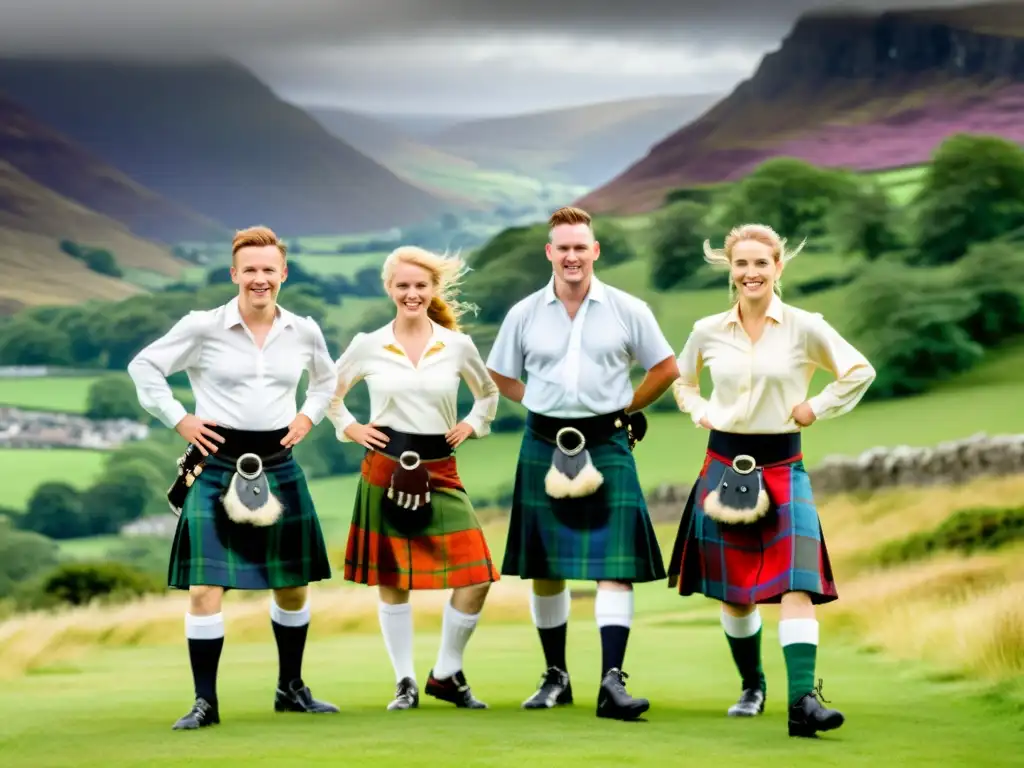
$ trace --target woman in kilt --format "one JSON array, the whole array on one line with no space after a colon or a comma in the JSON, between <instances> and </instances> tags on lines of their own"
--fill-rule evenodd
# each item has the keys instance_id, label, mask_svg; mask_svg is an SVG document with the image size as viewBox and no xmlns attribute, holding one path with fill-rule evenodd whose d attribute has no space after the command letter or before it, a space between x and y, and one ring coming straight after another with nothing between
<instances>
[{"instance_id":1,"label":"woman in kilt","mask_svg":"<svg viewBox=\"0 0 1024 768\"><path fill-rule=\"evenodd\" d=\"M785 242L768 226L749 224L731 230L721 251L704 244L708 263L730 269L731 310L697 320L679 358L680 378L673 387L678 406L697 426L710 430L706 456L682 517L669 568L669 583L683 595L702 594L722 602L721 622L741 678L742 694L729 716L754 716L763 712L767 689L761 663L761 620L758 603L782 603L778 634L788 672L789 735L809 736L841 726L845 717L838 711L822 707L814 681L819 629L814 607L837 599L837 590L801 450L801 430L820 420L847 414L859 402L876 376L871 364L820 316L782 302L780 280L785 263L800 251L787 252ZM808 400L807 390L816 367L829 371L836 380ZM700 373L708 367L714 388L709 399L701 397Z\"/></svg>"},{"instance_id":2,"label":"woman in kilt","mask_svg":"<svg viewBox=\"0 0 1024 768\"><path fill-rule=\"evenodd\" d=\"M383 285L396 307L395 319L373 332L357 334L337 363L337 388L329 412L339 438L366 447L345 556L344 579L379 588L379 622L398 685L389 710L418 708L419 694L413 660L413 624L409 591L450 589L454 591L444 610L440 650L425 686L424 693L462 708L487 708L471 693L463 669L463 652L478 622L491 583L500 579L478 519L458 473L454 451L469 437L486 437L497 412L498 392L471 337L459 331L458 318L465 308L453 300L464 266L459 258L440 256L416 247L401 247L390 254L383 267ZM344 396L359 379L365 381L370 395L370 420L361 425L343 404ZM457 397L460 381L465 381L476 402L463 421L457 421Z\"/></svg>"},{"instance_id":3,"label":"woman in kilt","mask_svg":"<svg viewBox=\"0 0 1024 768\"><path fill-rule=\"evenodd\" d=\"M274 590L269 612L278 650L279 672L274 708L279 712L337 712L335 705L315 700L300 675L309 622L308 583L330 578L331 572L321 527L302 471L292 450L324 416L334 386L334 367L321 330L312 319L297 316L277 305L278 291L287 277L286 248L273 232L263 226L239 231L233 241L231 274L240 291L229 303L211 310L192 312L140 352L127 366L144 409L191 443L180 470L193 469L172 487L187 489L172 546L168 580L170 586L190 592L185 627L196 697L193 708L175 723L174 729L195 729L220 723L216 676L224 640L223 595L226 590ZM187 414L165 379L179 371L187 372L196 401L196 415ZM297 413L295 392L304 369L310 375L306 402ZM191 469L197 450L201 465Z\"/></svg>"}]
</instances>

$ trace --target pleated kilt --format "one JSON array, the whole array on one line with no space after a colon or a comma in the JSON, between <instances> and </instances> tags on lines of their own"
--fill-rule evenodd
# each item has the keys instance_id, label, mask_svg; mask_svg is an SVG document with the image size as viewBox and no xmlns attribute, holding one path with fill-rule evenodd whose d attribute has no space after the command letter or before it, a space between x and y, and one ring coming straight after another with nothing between
<instances>
[{"instance_id":1,"label":"pleated kilt","mask_svg":"<svg viewBox=\"0 0 1024 768\"><path fill-rule=\"evenodd\" d=\"M355 583L386 586L406 590L443 590L499 581L500 577L472 504L458 474L456 460L442 435L412 435L380 427L390 437L386 451L370 450L364 455L345 554L344 579ZM406 450L415 450L430 476L430 513L425 519L417 521L421 513L386 508L384 502L392 475L398 464L397 456Z\"/></svg>"},{"instance_id":2,"label":"pleated kilt","mask_svg":"<svg viewBox=\"0 0 1024 768\"><path fill-rule=\"evenodd\" d=\"M284 450L279 441L287 433L286 429L264 432L247 432L217 427L216 431L227 439L216 453L206 458L204 468L188 491L173 540L168 573L168 585L182 590L194 585L214 585L229 589L258 590L304 586L331 577L331 569L322 531L303 471L289 450ZM281 518L271 526L261 527L230 521L221 501L235 472L236 458L247 451L274 458L263 465L270 487L284 508Z\"/></svg>"},{"instance_id":3,"label":"pleated kilt","mask_svg":"<svg viewBox=\"0 0 1024 768\"><path fill-rule=\"evenodd\" d=\"M779 603L784 593L798 590L809 594L814 604L828 603L839 598L809 479L802 460L800 433L769 435L746 435L712 431L702 469L685 505L670 561L669 587L677 587L681 595L699 594L733 604ZM762 519L748 524L725 524L706 516L703 501L717 486L727 466L740 454L752 455L763 468L764 485L770 500L769 510Z\"/></svg>"},{"instance_id":4,"label":"pleated kilt","mask_svg":"<svg viewBox=\"0 0 1024 768\"><path fill-rule=\"evenodd\" d=\"M607 428L620 414L591 417L587 419L561 420L529 413L522 440L516 472L506 549L501 573L528 579L572 580L615 580L639 583L660 580L666 576L660 548L649 515L625 428ZM592 496L574 499L554 499L545 491L545 477L552 464L554 434L561 425L572 425L588 435L586 448L596 469L603 474L603 483Z\"/></svg>"}]
</instances>

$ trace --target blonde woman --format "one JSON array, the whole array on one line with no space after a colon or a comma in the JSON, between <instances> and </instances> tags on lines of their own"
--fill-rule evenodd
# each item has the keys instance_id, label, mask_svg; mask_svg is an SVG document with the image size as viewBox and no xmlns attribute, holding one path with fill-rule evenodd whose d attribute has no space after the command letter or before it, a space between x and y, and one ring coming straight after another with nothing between
<instances>
[{"instance_id":1,"label":"blonde woman","mask_svg":"<svg viewBox=\"0 0 1024 768\"><path fill-rule=\"evenodd\" d=\"M842 726L844 715L820 704L814 682L819 629L814 607L837 599L837 592L807 472L802 461L801 432L819 420L838 417L854 409L876 376L868 360L842 337L820 316L782 302L780 281L786 263L803 247L787 253L785 241L768 226L749 224L731 230L721 251L704 244L707 262L730 269L730 310L697 320L678 360L680 376L673 388L678 405L697 426L710 431L706 457L683 513L669 569L669 583L683 595L701 594L722 602L721 622L741 677L742 693L729 716L755 716L763 712L767 689L761 663L761 620L758 603L781 603L779 634L788 673L789 735L807 737ZM808 400L808 387L815 369L824 368L837 379ZM708 367L714 390L706 400L700 392L700 373Z\"/></svg>"},{"instance_id":2,"label":"blonde woman","mask_svg":"<svg viewBox=\"0 0 1024 768\"><path fill-rule=\"evenodd\" d=\"M344 579L379 588L379 622L397 679L396 696L387 709L418 708L419 694L413 662L413 625L409 595L411 590L454 589L451 600L444 609L440 652L425 685L425 693L463 708L487 708L473 696L462 669L463 652L477 624L490 584L500 578L477 518L457 471L455 451L467 438L486 436L495 417L499 394L471 337L459 331L458 318L465 308L454 300L458 281L465 269L462 260L407 246L391 252L382 269L383 284L396 309L395 319L373 332L357 334L337 363L337 389L329 413L339 439L366 447L346 551ZM371 420L361 425L344 406L343 397L358 380L365 380L370 394ZM464 379L476 401L470 413L459 422L455 406L460 381Z\"/></svg>"}]
</instances>

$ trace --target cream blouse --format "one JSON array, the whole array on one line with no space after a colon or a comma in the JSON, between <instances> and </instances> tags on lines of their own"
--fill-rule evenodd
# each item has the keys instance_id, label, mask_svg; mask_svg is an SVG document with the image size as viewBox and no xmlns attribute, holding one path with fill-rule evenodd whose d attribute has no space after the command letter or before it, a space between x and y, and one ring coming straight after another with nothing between
<instances>
[{"instance_id":1,"label":"cream blouse","mask_svg":"<svg viewBox=\"0 0 1024 768\"><path fill-rule=\"evenodd\" d=\"M739 433L786 433L801 429L791 416L792 408L806 400L818 419L834 418L853 410L877 375L867 359L819 315L788 305L775 295L767 312L768 318L761 338L753 344L740 322L738 307L697 321L678 359L680 377L673 385L674 396L681 411L689 414L696 426L704 416L715 430ZM837 378L816 395L807 399L810 381L817 366L830 372ZM711 396L706 400L700 393L700 373L705 366L709 368L713 385Z\"/></svg>"},{"instance_id":2,"label":"cream blouse","mask_svg":"<svg viewBox=\"0 0 1024 768\"><path fill-rule=\"evenodd\" d=\"M390 323L372 332L357 334L336 363L337 387L327 415L335 426L338 440L352 442L343 431L357 420L344 405L343 397L358 380L365 380L370 394L371 423L414 434L444 434L458 423L457 398L460 379L465 380L475 400L473 408L463 420L471 426L476 437L486 436L496 415L499 393L473 340L466 334L449 330L432 322L433 333L416 365L397 341Z\"/></svg>"}]
</instances>

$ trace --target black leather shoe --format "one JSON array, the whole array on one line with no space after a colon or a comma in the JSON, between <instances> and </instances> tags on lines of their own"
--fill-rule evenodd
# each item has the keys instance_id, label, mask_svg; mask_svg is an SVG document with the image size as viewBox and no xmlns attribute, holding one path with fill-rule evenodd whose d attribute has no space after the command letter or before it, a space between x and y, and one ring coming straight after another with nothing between
<instances>
[{"instance_id":1,"label":"black leather shoe","mask_svg":"<svg viewBox=\"0 0 1024 768\"><path fill-rule=\"evenodd\" d=\"M841 712L823 706L819 700L828 703L821 694L822 680L819 678L818 687L802 697L789 708L788 728L790 736L814 738L816 733L838 729L844 722L845 718Z\"/></svg>"},{"instance_id":2,"label":"black leather shoe","mask_svg":"<svg viewBox=\"0 0 1024 768\"><path fill-rule=\"evenodd\" d=\"M624 681L629 676L620 670L613 668L606 673L600 685L597 702L597 717L608 718L622 720L633 720L639 717L650 708L649 700L642 698L634 698L626 691Z\"/></svg>"},{"instance_id":3,"label":"black leather shoe","mask_svg":"<svg viewBox=\"0 0 1024 768\"><path fill-rule=\"evenodd\" d=\"M521 705L523 709L542 709L574 704L570 678L566 672L556 667L550 667L545 673L536 692Z\"/></svg>"},{"instance_id":4,"label":"black leather shoe","mask_svg":"<svg viewBox=\"0 0 1024 768\"><path fill-rule=\"evenodd\" d=\"M312 697L310 689L306 687L301 679L297 679L290 682L285 690L278 686L275 697L274 708L276 712L329 713L339 713L339 708L330 703L317 700Z\"/></svg>"},{"instance_id":5,"label":"black leather shoe","mask_svg":"<svg viewBox=\"0 0 1024 768\"><path fill-rule=\"evenodd\" d=\"M424 689L426 694L443 701L455 704L457 708L486 709L487 705L474 697L462 670L445 679L436 679L432 669Z\"/></svg>"},{"instance_id":6,"label":"black leather shoe","mask_svg":"<svg viewBox=\"0 0 1024 768\"><path fill-rule=\"evenodd\" d=\"M758 688L745 688L738 701L728 709L728 716L733 717L752 717L762 714L764 710L765 700L765 695L764 691Z\"/></svg>"},{"instance_id":7,"label":"black leather shoe","mask_svg":"<svg viewBox=\"0 0 1024 768\"><path fill-rule=\"evenodd\" d=\"M217 706L211 704L202 697L197 697L191 710L173 725L172 730L192 730L219 724L219 714Z\"/></svg>"},{"instance_id":8,"label":"black leather shoe","mask_svg":"<svg viewBox=\"0 0 1024 768\"><path fill-rule=\"evenodd\" d=\"M418 708L419 700L419 692L415 681L411 678L405 677L397 685L395 698L387 707L388 710L405 710L414 708Z\"/></svg>"}]
</instances>

